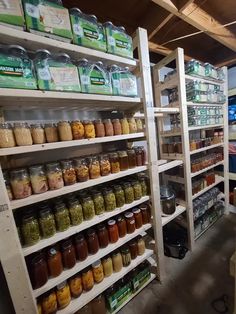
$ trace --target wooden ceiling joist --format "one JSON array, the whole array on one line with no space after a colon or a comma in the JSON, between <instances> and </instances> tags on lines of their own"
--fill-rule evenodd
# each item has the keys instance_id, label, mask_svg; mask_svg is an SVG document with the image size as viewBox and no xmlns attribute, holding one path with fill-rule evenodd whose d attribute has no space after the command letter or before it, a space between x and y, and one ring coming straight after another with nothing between
<instances>
[{"instance_id":1,"label":"wooden ceiling joist","mask_svg":"<svg viewBox=\"0 0 236 314\"><path fill-rule=\"evenodd\" d=\"M166 47L160 45L153 42L149 41L149 50L153 52L158 53L162 55L166 56L173 52L174 51ZM186 55L184 56L186 61L188 61L192 59L192 57Z\"/></svg>"},{"instance_id":2,"label":"wooden ceiling joist","mask_svg":"<svg viewBox=\"0 0 236 314\"><path fill-rule=\"evenodd\" d=\"M161 7L162 7L171 13L177 16L186 22L190 24L196 28L204 32L211 37L225 46L229 48L234 51L236 51L236 36L229 30L220 23L210 15L191 1L177 0L151 0Z\"/></svg>"}]
</instances>

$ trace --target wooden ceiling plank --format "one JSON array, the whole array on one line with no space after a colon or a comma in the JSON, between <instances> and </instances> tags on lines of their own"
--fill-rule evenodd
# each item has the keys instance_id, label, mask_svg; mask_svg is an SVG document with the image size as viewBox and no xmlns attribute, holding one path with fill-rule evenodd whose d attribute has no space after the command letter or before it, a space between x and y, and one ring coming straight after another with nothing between
<instances>
[{"instance_id":1,"label":"wooden ceiling plank","mask_svg":"<svg viewBox=\"0 0 236 314\"><path fill-rule=\"evenodd\" d=\"M158 53L162 55L166 56L173 52L174 51L170 49L166 47L165 47L153 42L149 41L149 50L153 52ZM187 61L189 61L193 58L187 55L185 55L185 60Z\"/></svg>"},{"instance_id":2,"label":"wooden ceiling plank","mask_svg":"<svg viewBox=\"0 0 236 314\"><path fill-rule=\"evenodd\" d=\"M181 12L185 9L188 7L186 6L188 6L194 2L196 0L178 0L177 4L179 12Z\"/></svg>"},{"instance_id":3,"label":"wooden ceiling plank","mask_svg":"<svg viewBox=\"0 0 236 314\"><path fill-rule=\"evenodd\" d=\"M236 57L232 58L229 59L225 60L224 60L216 64L215 66L220 67L227 66L231 66L236 64Z\"/></svg>"},{"instance_id":4,"label":"wooden ceiling plank","mask_svg":"<svg viewBox=\"0 0 236 314\"><path fill-rule=\"evenodd\" d=\"M186 6L183 11L179 11L177 6L170 0L151 0L155 3L169 11L170 13L174 14L193 26L198 29L205 32L208 35L225 46L229 48L234 51L236 51L236 37L231 31L226 28L216 20L210 15L195 4L191 3Z\"/></svg>"},{"instance_id":5,"label":"wooden ceiling plank","mask_svg":"<svg viewBox=\"0 0 236 314\"><path fill-rule=\"evenodd\" d=\"M148 36L148 38L149 40L155 36L159 30L165 26L174 15L174 14L171 13L167 15L161 23L159 23L159 24Z\"/></svg>"}]
</instances>

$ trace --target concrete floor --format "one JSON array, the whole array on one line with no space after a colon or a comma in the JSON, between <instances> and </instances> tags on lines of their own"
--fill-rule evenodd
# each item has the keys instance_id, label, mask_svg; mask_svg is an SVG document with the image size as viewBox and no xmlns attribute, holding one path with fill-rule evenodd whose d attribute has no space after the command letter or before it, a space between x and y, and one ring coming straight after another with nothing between
<instances>
[{"instance_id":1,"label":"concrete floor","mask_svg":"<svg viewBox=\"0 0 236 314\"><path fill-rule=\"evenodd\" d=\"M232 214L223 217L217 222L203 235L197 241L194 253L188 253L184 260L180 261L172 258L166 258L166 264L168 277L161 286L156 279L141 292L118 313L122 314L181 314L213 314L217 313L211 306L211 301L225 294L229 297L228 305L229 309L228 314L233 314L234 292L234 282L233 278L229 276L229 260L233 253L236 247L236 215Z\"/></svg>"}]
</instances>

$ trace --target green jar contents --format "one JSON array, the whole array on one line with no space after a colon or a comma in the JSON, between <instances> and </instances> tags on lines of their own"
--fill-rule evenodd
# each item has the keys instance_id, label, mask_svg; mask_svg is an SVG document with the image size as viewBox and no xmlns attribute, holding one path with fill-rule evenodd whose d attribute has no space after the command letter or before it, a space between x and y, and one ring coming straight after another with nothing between
<instances>
[{"instance_id":1,"label":"green jar contents","mask_svg":"<svg viewBox=\"0 0 236 314\"><path fill-rule=\"evenodd\" d=\"M61 0L53 0L48 1L42 0L22 0L24 8L26 23L27 30L33 33L44 35L50 37L58 39L63 41L70 42L72 37L71 27L70 23L69 14L67 9L63 7Z\"/></svg>"},{"instance_id":2,"label":"green jar contents","mask_svg":"<svg viewBox=\"0 0 236 314\"><path fill-rule=\"evenodd\" d=\"M69 212L64 203L58 203L55 207L55 215L57 227L58 232L59 231L63 231L67 230L70 226L70 221Z\"/></svg>"},{"instance_id":3,"label":"green jar contents","mask_svg":"<svg viewBox=\"0 0 236 314\"><path fill-rule=\"evenodd\" d=\"M34 75L33 64L28 56L26 51L23 47L15 45L8 46L0 46L0 87L3 88L28 89L37 89L36 79Z\"/></svg>"},{"instance_id":4,"label":"green jar contents","mask_svg":"<svg viewBox=\"0 0 236 314\"><path fill-rule=\"evenodd\" d=\"M87 196L82 198L82 205L83 209L84 217L85 220L89 220L93 218L95 215L95 208L94 203L91 197L89 196Z\"/></svg>"},{"instance_id":5,"label":"green jar contents","mask_svg":"<svg viewBox=\"0 0 236 314\"><path fill-rule=\"evenodd\" d=\"M103 25L105 26L107 42L107 50L108 52L113 54L118 55L129 58L133 58L133 45L131 36L129 36L126 32L124 27L118 27L113 25L112 22L107 22Z\"/></svg>"},{"instance_id":6,"label":"green jar contents","mask_svg":"<svg viewBox=\"0 0 236 314\"><path fill-rule=\"evenodd\" d=\"M9 0L7 1L1 1L0 21L0 24L6 24L7 26L14 25L14 29L16 27L20 29L23 29L24 23L24 16L20 1L16 0Z\"/></svg>"},{"instance_id":7,"label":"green jar contents","mask_svg":"<svg viewBox=\"0 0 236 314\"><path fill-rule=\"evenodd\" d=\"M82 206L79 202L79 201L75 199L70 199L68 203L69 203L68 210L69 208L70 219L71 223L73 226L81 224L83 221L83 211Z\"/></svg>"},{"instance_id":8,"label":"green jar contents","mask_svg":"<svg viewBox=\"0 0 236 314\"><path fill-rule=\"evenodd\" d=\"M39 219L40 227L42 234L42 235L44 238L48 238L52 236L56 233L56 225L53 213L47 205L43 206L41 206L41 209L39 213Z\"/></svg>"},{"instance_id":9,"label":"green jar contents","mask_svg":"<svg viewBox=\"0 0 236 314\"><path fill-rule=\"evenodd\" d=\"M148 195L148 189L145 177L141 177L140 176L139 181L141 185L142 191L142 196L144 196Z\"/></svg>"},{"instance_id":10,"label":"green jar contents","mask_svg":"<svg viewBox=\"0 0 236 314\"><path fill-rule=\"evenodd\" d=\"M125 194L124 190L123 190L121 185L115 185L114 187L114 191L116 200L116 204L118 208L119 208L125 205Z\"/></svg>"},{"instance_id":11,"label":"green jar contents","mask_svg":"<svg viewBox=\"0 0 236 314\"><path fill-rule=\"evenodd\" d=\"M78 68L80 76L82 92L84 93L101 94L112 94L112 90L111 81L109 74L106 68L104 67L102 62L98 62L94 63L89 61L85 59L83 59L78 62Z\"/></svg>"},{"instance_id":12,"label":"green jar contents","mask_svg":"<svg viewBox=\"0 0 236 314\"><path fill-rule=\"evenodd\" d=\"M130 183L128 182L126 183L124 183L123 186L125 194L125 200L126 204L130 204L130 203L134 202L134 191Z\"/></svg>"},{"instance_id":13,"label":"green jar contents","mask_svg":"<svg viewBox=\"0 0 236 314\"><path fill-rule=\"evenodd\" d=\"M103 196L101 192L98 191L93 194L93 200L95 208L96 215L99 215L105 212L105 204Z\"/></svg>"},{"instance_id":14,"label":"green jar contents","mask_svg":"<svg viewBox=\"0 0 236 314\"><path fill-rule=\"evenodd\" d=\"M37 75L39 89L43 90L66 91L80 92L81 90L79 79L78 70L76 66L72 62L68 54L63 53L52 55L49 51L45 50L37 50L34 62L35 67Z\"/></svg>"},{"instance_id":15,"label":"green jar contents","mask_svg":"<svg viewBox=\"0 0 236 314\"><path fill-rule=\"evenodd\" d=\"M119 67L115 65L111 67L110 68L110 73L112 82L113 94L116 95L132 97L136 97L138 95L137 84L137 80L135 75L134 75L130 72L128 67L122 68Z\"/></svg>"},{"instance_id":16,"label":"green jar contents","mask_svg":"<svg viewBox=\"0 0 236 314\"><path fill-rule=\"evenodd\" d=\"M104 199L105 203L106 211L110 211L114 210L117 206L116 205L116 198L114 193L112 189L106 189L103 194L104 194Z\"/></svg>"},{"instance_id":17,"label":"green jar contents","mask_svg":"<svg viewBox=\"0 0 236 314\"><path fill-rule=\"evenodd\" d=\"M92 15L88 15L82 12L77 8L73 8L69 10L72 29L73 35L73 43L82 46L106 52L106 42L105 31L102 24L98 23L96 16Z\"/></svg>"},{"instance_id":18,"label":"green jar contents","mask_svg":"<svg viewBox=\"0 0 236 314\"><path fill-rule=\"evenodd\" d=\"M132 185L134 193L134 200L138 200L142 198L142 188L140 182L136 180L137 181L132 181Z\"/></svg>"},{"instance_id":19,"label":"green jar contents","mask_svg":"<svg viewBox=\"0 0 236 314\"><path fill-rule=\"evenodd\" d=\"M22 220L22 224L21 229L24 242L25 245L32 245L36 243L40 240L40 236L39 225L37 220L32 213L27 215L25 215Z\"/></svg>"}]
</instances>

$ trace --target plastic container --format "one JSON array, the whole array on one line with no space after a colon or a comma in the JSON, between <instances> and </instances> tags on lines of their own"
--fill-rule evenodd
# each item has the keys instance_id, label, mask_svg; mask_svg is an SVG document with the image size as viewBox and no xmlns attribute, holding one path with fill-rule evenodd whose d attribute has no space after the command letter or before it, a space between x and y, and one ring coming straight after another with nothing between
<instances>
[{"instance_id":1,"label":"plastic container","mask_svg":"<svg viewBox=\"0 0 236 314\"><path fill-rule=\"evenodd\" d=\"M0 20L0 24L1 24L16 28L23 29L24 25L24 13L20 2L16 0L13 0L5 2L3 1L1 5Z\"/></svg>"}]
</instances>

